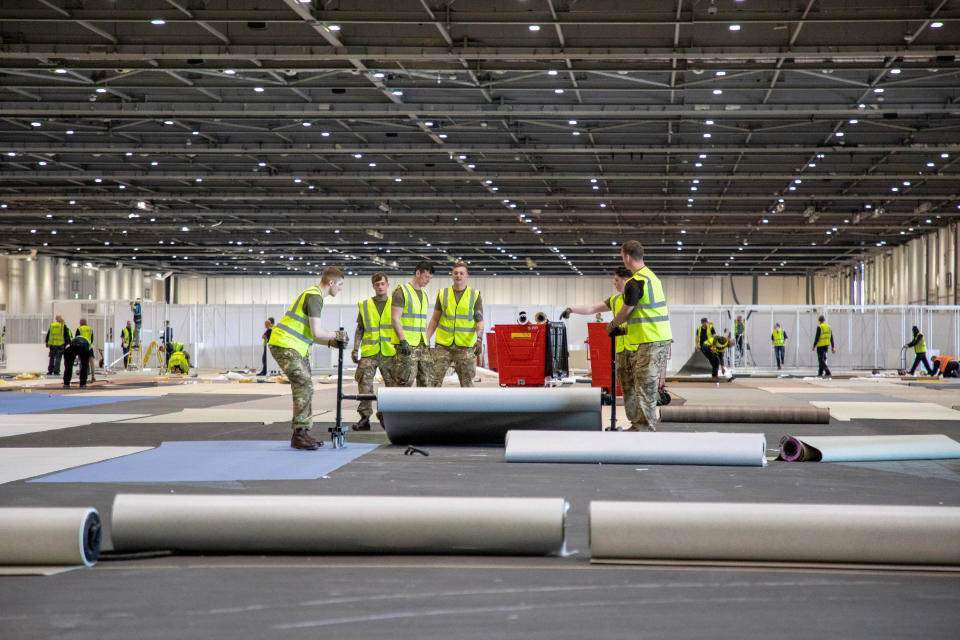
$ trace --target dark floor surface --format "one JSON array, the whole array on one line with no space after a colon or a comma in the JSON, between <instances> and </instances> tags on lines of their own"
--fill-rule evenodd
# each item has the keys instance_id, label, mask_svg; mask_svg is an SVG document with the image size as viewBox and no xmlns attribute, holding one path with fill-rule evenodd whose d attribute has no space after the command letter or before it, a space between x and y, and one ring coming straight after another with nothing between
<instances>
[{"instance_id":1,"label":"dark floor surface","mask_svg":"<svg viewBox=\"0 0 960 640\"><path fill-rule=\"evenodd\" d=\"M430 456L403 456L404 448L385 445L320 480L157 484L44 484L19 481L0 485L0 506L96 506L105 521L105 549L110 549L110 507L117 492L270 494L564 497L572 504L566 526L571 557L531 558L469 557L174 556L127 560L104 559L96 567L48 577L0 578L0 637L4 640L46 638L106 639L191 637L216 639L253 638L511 638L534 639L577 638L956 638L960 627L960 574L935 574L923 571L615 566L588 564L587 507L595 499L694 501L768 502L788 510L791 503L960 505L960 460L842 464L771 462L767 468L707 466L507 464L501 447L425 447ZM100 424L0 439L0 446L155 445L164 440L279 439L290 436L286 424ZM669 425L669 431L764 431L772 457L782 434L843 435L943 433L960 440L960 422L857 420L823 425ZM163 412L190 406L216 406L214 395L167 397ZM386 442L382 430L348 434L348 441ZM327 422L315 424L318 437L326 435ZM229 403L253 398L229 396Z\"/></svg>"}]
</instances>

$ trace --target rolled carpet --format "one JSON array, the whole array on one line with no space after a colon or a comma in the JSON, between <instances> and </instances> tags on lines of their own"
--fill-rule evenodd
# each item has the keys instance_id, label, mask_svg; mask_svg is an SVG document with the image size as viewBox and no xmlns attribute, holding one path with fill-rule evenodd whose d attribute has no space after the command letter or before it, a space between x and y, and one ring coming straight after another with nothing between
<instances>
[{"instance_id":1,"label":"rolled carpet","mask_svg":"<svg viewBox=\"0 0 960 640\"><path fill-rule=\"evenodd\" d=\"M943 434L921 435L845 436L798 436L786 435L781 438L779 459L787 462L808 461L835 462L853 462L960 458L960 444Z\"/></svg>"},{"instance_id":2,"label":"rolled carpet","mask_svg":"<svg viewBox=\"0 0 960 640\"><path fill-rule=\"evenodd\" d=\"M101 524L98 512L92 508L53 508L11 507L0 509L0 565L9 566L51 565L59 566L78 565L93 566L99 557L101 542Z\"/></svg>"},{"instance_id":3,"label":"rolled carpet","mask_svg":"<svg viewBox=\"0 0 960 640\"><path fill-rule=\"evenodd\" d=\"M112 537L116 551L166 550L203 553L346 554L391 554L546 555L563 549L567 503L561 498L476 498L356 496L251 495L247 496L212 495L118 494L113 502Z\"/></svg>"},{"instance_id":4,"label":"rolled carpet","mask_svg":"<svg viewBox=\"0 0 960 640\"><path fill-rule=\"evenodd\" d=\"M506 462L636 464L674 464L752 466L764 466L766 462L766 441L763 433L680 433L603 431L598 432L532 431L509 431L506 439L505 458Z\"/></svg>"},{"instance_id":5,"label":"rolled carpet","mask_svg":"<svg viewBox=\"0 0 960 640\"><path fill-rule=\"evenodd\" d=\"M590 504L589 522L592 560L667 560L917 564L960 565L960 508L932 506L728 503L619 502L595 501Z\"/></svg>"},{"instance_id":6,"label":"rolled carpet","mask_svg":"<svg viewBox=\"0 0 960 640\"><path fill-rule=\"evenodd\" d=\"M828 424L830 420L829 408L807 407L748 407L726 406L683 405L661 407L661 422L699 423L703 422L724 423L777 423L800 424Z\"/></svg>"}]
</instances>

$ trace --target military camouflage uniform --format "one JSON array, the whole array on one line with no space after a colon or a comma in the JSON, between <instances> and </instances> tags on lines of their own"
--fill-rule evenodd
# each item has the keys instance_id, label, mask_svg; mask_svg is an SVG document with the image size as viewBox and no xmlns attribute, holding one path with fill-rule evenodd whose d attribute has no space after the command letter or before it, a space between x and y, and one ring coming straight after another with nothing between
<instances>
[{"instance_id":1,"label":"military camouflage uniform","mask_svg":"<svg viewBox=\"0 0 960 640\"><path fill-rule=\"evenodd\" d=\"M276 345L269 345L271 354L291 384L291 389L293 401L293 417L291 425L293 429L312 429L312 401L313 389L310 364L307 356L302 356L294 349L286 348Z\"/></svg>"},{"instance_id":2,"label":"military camouflage uniform","mask_svg":"<svg viewBox=\"0 0 960 640\"><path fill-rule=\"evenodd\" d=\"M374 393L374 381L377 369L379 368L385 387L398 386L394 383L392 371L395 357L378 354L361 358L356 370L355 379L358 384L358 392L362 395ZM357 410L362 417L368 417L372 415L372 400L361 400Z\"/></svg>"},{"instance_id":3,"label":"military camouflage uniform","mask_svg":"<svg viewBox=\"0 0 960 640\"><path fill-rule=\"evenodd\" d=\"M450 365L453 364L454 369L458 376L461 387L473 387L473 381L476 376L476 355L474 347L461 347L453 345L438 345L433 350L433 363L435 376L433 382L433 386L442 386L443 380Z\"/></svg>"},{"instance_id":4,"label":"military camouflage uniform","mask_svg":"<svg viewBox=\"0 0 960 640\"><path fill-rule=\"evenodd\" d=\"M620 385L626 409L626 400L633 395L633 379L630 373L630 357L633 353L625 350L616 354L616 369L617 383Z\"/></svg>"},{"instance_id":5,"label":"military camouflage uniform","mask_svg":"<svg viewBox=\"0 0 960 640\"><path fill-rule=\"evenodd\" d=\"M418 387L427 387L432 386L434 375L433 361L430 349L425 343L410 347L411 351L410 355L402 355L399 350L393 358L393 368L392 372L395 385L387 385L413 387L415 380Z\"/></svg>"},{"instance_id":6,"label":"military camouflage uniform","mask_svg":"<svg viewBox=\"0 0 960 640\"><path fill-rule=\"evenodd\" d=\"M657 405L660 372L667 362L671 340L639 344L637 351L629 352L629 369L624 377L632 387L631 392L628 396L627 386L622 383L627 416L634 430L654 430L659 420Z\"/></svg>"}]
</instances>

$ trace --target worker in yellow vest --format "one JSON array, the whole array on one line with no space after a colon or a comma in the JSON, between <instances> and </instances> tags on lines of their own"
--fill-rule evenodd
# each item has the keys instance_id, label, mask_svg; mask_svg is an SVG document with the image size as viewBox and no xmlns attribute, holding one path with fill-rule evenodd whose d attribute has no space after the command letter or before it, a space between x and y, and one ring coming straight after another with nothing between
<instances>
[{"instance_id":1,"label":"worker in yellow vest","mask_svg":"<svg viewBox=\"0 0 960 640\"><path fill-rule=\"evenodd\" d=\"M308 356L310 346L317 343L336 348L347 345L349 339L344 331L329 331L320 327L324 295L335 296L342 290L344 275L338 267L328 266L322 272L320 284L309 288L300 293L277 324L272 329L268 344L272 355L291 384L293 408L291 448L315 451L321 445L308 433L312 427L312 403L313 387Z\"/></svg>"},{"instance_id":2,"label":"worker in yellow vest","mask_svg":"<svg viewBox=\"0 0 960 640\"><path fill-rule=\"evenodd\" d=\"M476 359L482 354L484 329L482 300L480 292L467 284L469 276L467 264L456 261L451 272L452 286L440 291L426 333L428 345L436 332L436 345L432 353L434 372L433 386L442 386L447 369L452 363L461 387L472 387L476 372Z\"/></svg>"},{"instance_id":3,"label":"worker in yellow vest","mask_svg":"<svg viewBox=\"0 0 960 640\"><path fill-rule=\"evenodd\" d=\"M818 377L831 377L831 372L827 364L827 353L828 349L835 354L836 352L832 334L832 329L825 321L825 317L821 314L818 318L818 325L814 339L814 345L812 350L817 351L818 363Z\"/></svg>"},{"instance_id":4,"label":"worker in yellow vest","mask_svg":"<svg viewBox=\"0 0 960 640\"><path fill-rule=\"evenodd\" d=\"M79 361L79 387L85 388L93 358L92 352L93 336L92 330L86 323L86 318L81 318L75 335L64 351L64 387L70 387L75 359Z\"/></svg>"},{"instance_id":5,"label":"worker in yellow vest","mask_svg":"<svg viewBox=\"0 0 960 640\"><path fill-rule=\"evenodd\" d=\"M130 351L133 343L134 331L131 321L129 319L121 332L121 344L123 355L124 368L129 370L130 364Z\"/></svg>"},{"instance_id":6,"label":"worker in yellow vest","mask_svg":"<svg viewBox=\"0 0 960 640\"><path fill-rule=\"evenodd\" d=\"M414 382L421 387L432 386L434 376L432 358L426 332L429 307L429 299L424 289L431 281L435 268L431 262L421 261L415 266L414 276L409 283L400 285L394 290L391 300L391 321L394 331L393 341L396 351L394 358L393 378L397 386L413 386Z\"/></svg>"},{"instance_id":7,"label":"worker in yellow vest","mask_svg":"<svg viewBox=\"0 0 960 640\"><path fill-rule=\"evenodd\" d=\"M48 347L48 375L60 375L61 363L65 347L71 340L71 333L64 321L61 315L55 315L55 321L50 324L45 338L45 342Z\"/></svg>"},{"instance_id":8,"label":"worker in yellow vest","mask_svg":"<svg viewBox=\"0 0 960 640\"><path fill-rule=\"evenodd\" d=\"M561 319L567 319L571 314L586 315L596 313L598 322L602 320L601 313L605 311L612 311L615 317L623 306L623 294L625 283L634 275L624 266L620 266L615 271L613 282L614 287L617 293L605 300L592 304L567 307L561 314ZM619 335L615 337L616 367L616 376L625 398L628 394L626 387L632 384L632 378L628 374L629 353L624 346L625 336Z\"/></svg>"},{"instance_id":9,"label":"worker in yellow vest","mask_svg":"<svg viewBox=\"0 0 960 640\"><path fill-rule=\"evenodd\" d=\"M376 272L370 278L375 295L358 303L359 309L352 358L357 365L355 377L360 395L369 395L374 393L374 381L378 369L386 386L397 386L393 379L393 361L396 351L391 315L391 307L388 294L389 280L386 272ZM372 401L363 399L357 406L361 419L351 428L356 431L367 431L371 429ZM378 418L383 425L382 416L378 411Z\"/></svg>"},{"instance_id":10,"label":"worker in yellow vest","mask_svg":"<svg viewBox=\"0 0 960 640\"><path fill-rule=\"evenodd\" d=\"M655 431L660 417L657 405L659 380L661 371L666 365L672 336L667 305L662 282L644 262L644 247L639 241L631 240L622 244L621 253L623 262L633 275L624 285L623 306L607 326L607 333L612 336L622 334L622 324L627 324L624 347L630 354L628 375L631 394L627 397L627 386L623 385L625 409L633 431Z\"/></svg>"},{"instance_id":11,"label":"worker in yellow vest","mask_svg":"<svg viewBox=\"0 0 960 640\"><path fill-rule=\"evenodd\" d=\"M705 348L708 349L713 358L711 361L712 367L712 375L715 381L719 381L718 374L719 369L725 376L727 372L723 364L724 354L731 341L729 330L726 334L710 336L704 344Z\"/></svg>"},{"instance_id":12,"label":"worker in yellow vest","mask_svg":"<svg viewBox=\"0 0 960 640\"><path fill-rule=\"evenodd\" d=\"M180 349L170 351L167 363L167 369L169 373L179 373L185 375L189 373L190 365L190 358L188 353L182 350L182 343L172 343L170 344L180 345Z\"/></svg>"},{"instance_id":13,"label":"worker in yellow vest","mask_svg":"<svg viewBox=\"0 0 960 640\"><path fill-rule=\"evenodd\" d=\"M913 339L903 347L906 348L913 347L915 354L915 360L910 370L910 375L912 375L922 361L924 368L928 375L933 375L933 370L926 356L926 347L924 335L919 330L917 326L913 326L912 331Z\"/></svg>"},{"instance_id":14,"label":"worker in yellow vest","mask_svg":"<svg viewBox=\"0 0 960 640\"><path fill-rule=\"evenodd\" d=\"M781 327L780 323L775 323L771 336L772 345L774 350L777 369L781 370L782 366L785 361L785 343L788 338L787 334Z\"/></svg>"}]
</instances>

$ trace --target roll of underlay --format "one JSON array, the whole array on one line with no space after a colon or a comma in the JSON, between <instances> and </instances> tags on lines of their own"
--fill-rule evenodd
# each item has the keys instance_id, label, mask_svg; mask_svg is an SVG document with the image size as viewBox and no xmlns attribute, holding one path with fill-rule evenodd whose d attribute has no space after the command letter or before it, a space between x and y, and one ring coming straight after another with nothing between
<instances>
[{"instance_id":1,"label":"roll of underlay","mask_svg":"<svg viewBox=\"0 0 960 640\"><path fill-rule=\"evenodd\" d=\"M868 505L726 503L615 502L591 502L589 521L592 560L619 561L666 560L697 561L737 561L960 565L960 507Z\"/></svg>"},{"instance_id":2,"label":"roll of underlay","mask_svg":"<svg viewBox=\"0 0 960 640\"><path fill-rule=\"evenodd\" d=\"M766 465L766 441L763 433L683 433L602 431L585 433L554 431L510 431L506 438L505 458L507 462L641 464L668 464L762 466Z\"/></svg>"},{"instance_id":3,"label":"roll of underlay","mask_svg":"<svg viewBox=\"0 0 960 640\"><path fill-rule=\"evenodd\" d=\"M843 462L942 459L960 458L960 444L943 434L919 435L848 436L783 436L780 441L780 454L779 459L790 462L806 461Z\"/></svg>"},{"instance_id":4,"label":"roll of underlay","mask_svg":"<svg viewBox=\"0 0 960 640\"><path fill-rule=\"evenodd\" d=\"M807 407L755 407L683 405L677 406L661 407L661 422L672 422L699 423L705 422L720 423L753 423L828 424L830 420L829 408Z\"/></svg>"},{"instance_id":5,"label":"roll of underlay","mask_svg":"<svg viewBox=\"0 0 960 640\"><path fill-rule=\"evenodd\" d=\"M547 555L563 549L567 503L561 498L487 498L263 495L255 496L139 494L118 494L114 500L112 518L112 541L118 551L166 550L203 553L348 554L388 554Z\"/></svg>"},{"instance_id":6,"label":"roll of underlay","mask_svg":"<svg viewBox=\"0 0 960 640\"><path fill-rule=\"evenodd\" d=\"M377 396L377 410L384 415L383 425L392 444L503 444L507 431L514 429L591 430L600 432L601 426L601 389L592 387L575 389L543 388L430 388L380 387Z\"/></svg>"},{"instance_id":7,"label":"roll of underlay","mask_svg":"<svg viewBox=\"0 0 960 640\"><path fill-rule=\"evenodd\" d=\"M101 525L98 512L92 508L69 508L12 507L0 509L0 566L73 566L78 565L93 566L99 557L101 541Z\"/></svg>"}]
</instances>

